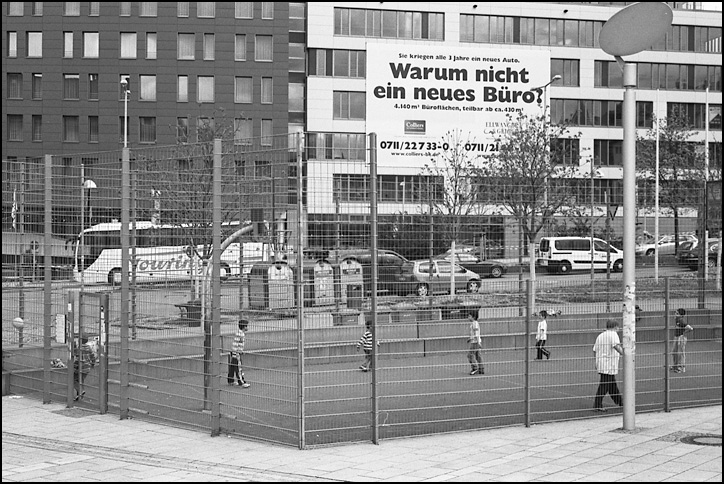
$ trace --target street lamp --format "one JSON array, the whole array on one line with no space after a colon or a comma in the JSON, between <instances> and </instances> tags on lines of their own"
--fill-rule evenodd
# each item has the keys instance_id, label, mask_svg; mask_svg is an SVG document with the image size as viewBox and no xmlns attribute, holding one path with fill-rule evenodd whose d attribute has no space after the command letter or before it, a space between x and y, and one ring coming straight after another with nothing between
<instances>
[{"instance_id":1,"label":"street lamp","mask_svg":"<svg viewBox=\"0 0 724 484\"><path fill-rule=\"evenodd\" d=\"M120 82L123 94L124 94L124 148L127 148L128 130L128 120L127 116L128 96L130 93L130 77L123 77Z\"/></svg>"},{"instance_id":2,"label":"street lamp","mask_svg":"<svg viewBox=\"0 0 724 484\"><path fill-rule=\"evenodd\" d=\"M89 179L85 179L85 175L84 164L81 164L81 178L82 182L81 187L81 226L79 246L80 258L80 265L78 268L80 275L81 291L83 290L84 282L85 258L84 229L85 230L85 193L88 189L88 201L90 218L88 223L92 226L92 210L90 200L91 190L97 188L97 186L93 180Z\"/></svg>"},{"instance_id":3,"label":"street lamp","mask_svg":"<svg viewBox=\"0 0 724 484\"><path fill-rule=\"evenodd\" d=\"M656 44L666 33L672 25L674 11L664 2L639 2L628 6L613 15L603 26L599 34L599 45L604 52L614 57L622 70L624 91L623 112L623 241L624 258L623 279L624 294L623 300L623 429L630 431L635 429L635 317L636 295L635 266L635 235L636 201L635 195L636 175L635 147L636 135L636 97L634 89L636 85L636 65L623 60L622 56L634 55Z\"/></svg>"}]
</instances>

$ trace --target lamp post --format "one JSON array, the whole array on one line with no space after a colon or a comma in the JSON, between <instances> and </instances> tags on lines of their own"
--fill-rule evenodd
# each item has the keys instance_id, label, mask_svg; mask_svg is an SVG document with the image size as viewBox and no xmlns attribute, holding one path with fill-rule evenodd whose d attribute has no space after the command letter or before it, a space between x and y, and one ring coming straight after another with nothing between
<instances>
[{"instance_id":1,"label":"lamp post","mask_svg":"<svg viewBox=\"0 0 724 484\"><path fill-rule=\"evenodd\" d=\"M121 86L124 96L124 148L127 148L128 130L128 119L127 115L128 97L130 93L130 85L129 78L123 77L120 82Z\"/></svg>"},{"instance_id":2,"label":"lamp post","mask_svg":"<svg viewBox=\"0 0 724 484\"><path fill-rule=\"evenodd\" d=\"M79 249L80 255L80 264L79 268L80 277L81 291L83 290L84 284L85 256L84 229L85 231L85 191L88 190L88 204L90 208L90 198L91 190L97 188L96 184L93 180L85 178L84 164L81 164L81 225Z\"/></svg>"},{"instance_id":3,"label":"lamp post","mask_svg":"<svg viewBox=\"0 0 724 484\"><path fill-rule=\"evenodd\" d=\"M624 288L623 305L623 430L635 430L635 309L636 303L635 258L635 230L636 208L635 188L636 180L635 145L636 127L635 123L636 99L634 89L636 85L636 65L623 60L622 56L636 54L654 45L662 38L672 25L673 13L669 6L662 2L640 2L628 6L614 15L603 26L599 35L599 44L604 52L614 57L622 70L624 91L623 112L623 241L624 258L623 283Z\"/></svg>"}]
</instances>

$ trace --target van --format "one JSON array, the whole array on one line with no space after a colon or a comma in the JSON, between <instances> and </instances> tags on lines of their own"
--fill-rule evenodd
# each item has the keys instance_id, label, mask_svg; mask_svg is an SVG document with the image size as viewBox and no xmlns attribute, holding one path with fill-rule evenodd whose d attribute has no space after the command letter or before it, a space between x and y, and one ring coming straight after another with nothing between
<instances>
[{"instance_id":1,"label":"van","mask_svg":"<svg viewBox=\"0 0 724 484\"><path fill-rule=\"evenodd\" d=\"M540 240L536 265L547 269L548 273L556 273L567 274L574 270L590 270L593 264L594 270L607 270L607 260L610 260L611 272L622 272L624 255L622 250L617 249L606 242L597 238L567 236L569 237L545 237ZM593 241L593 253L590 249ZM610 252L610 259L606 256Z\"/></svg>"}]
</instances>

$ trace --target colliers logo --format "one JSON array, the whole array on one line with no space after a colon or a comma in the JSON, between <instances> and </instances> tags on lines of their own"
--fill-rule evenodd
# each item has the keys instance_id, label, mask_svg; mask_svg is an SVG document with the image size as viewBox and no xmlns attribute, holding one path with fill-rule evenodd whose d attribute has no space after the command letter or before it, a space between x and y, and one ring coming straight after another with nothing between
<instances>
[{"instance_id":1,"label":"colliers logo","mask_svg":"<svg viewBox=\"0 0 724 484\"><path fill-rule=\"evenodd\" d=\"M405 124L404 129L405 134L426 134L426 120L405 120Z\"/></svg>"}]
</instances>

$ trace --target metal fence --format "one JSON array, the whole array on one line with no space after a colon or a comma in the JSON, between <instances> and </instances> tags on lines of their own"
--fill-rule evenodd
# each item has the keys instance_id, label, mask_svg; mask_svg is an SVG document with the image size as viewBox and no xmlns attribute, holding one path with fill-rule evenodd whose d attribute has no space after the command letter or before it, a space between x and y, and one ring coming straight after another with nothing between
<instances>
[{"instance_id":1,"label":"metal fence","mask_svg":"<svg viewBox=\"0 0 724 484\"><path fill-rule=\"evenodd\" d=\"M534 279L509 257L522 249L515 224L484 214L471 215L455 228L458 240L484 232L475 247L485 261L506 259L503 277L473 278L461 271L454 281L433 285L433 270L416 275L397 266L399 254L428 263L447 248L448 217L432 213L424 198L437 191L434 178L378 178L356 140L293 135L27 160L16 183L15 244L20 248L3 282L3 379L10 391L169 424L302 447L590 417L598 381L591 348L607 319L621 320L623 287L620 275L539 276ZM712 273L706 281L693 272L669 277L647 277L637 276L637 304L642 308L636 326L636 410L647 411L721 403L721 285ZM87 376L83 400L74 400L71 346L78 335L87 337L104 362ZM695 329L687 345L686 373L670 372L674 309L687 308L687 320ZM249 388L228 385L228 357L240 318L249 320L242 366ZM473 309L480 315L485 375L469 375L466 313ZM558 315L548 319L550 359L535 360L535 328L541 308ZM356 347L369 320L376 342L370 371L359 370L366 355ZM369 260L373 240L381 257Z\"/></svg>"}]
</instances>

